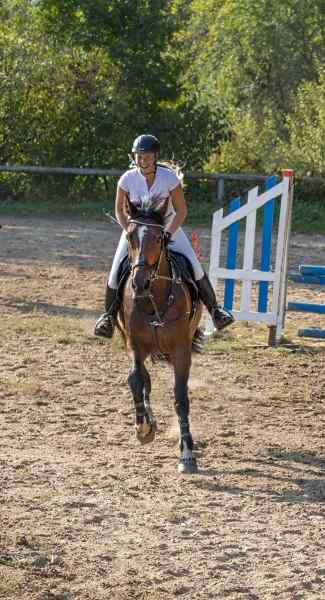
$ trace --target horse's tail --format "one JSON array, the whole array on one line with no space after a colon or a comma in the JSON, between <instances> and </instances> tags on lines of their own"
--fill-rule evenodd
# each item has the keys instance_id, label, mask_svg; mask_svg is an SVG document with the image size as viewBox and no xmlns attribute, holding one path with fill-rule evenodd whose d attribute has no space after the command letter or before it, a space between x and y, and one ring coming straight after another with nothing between
<instances>
[{"instance_id":1,"label":"horse's tail","mask_svg":"<svg viewBox=\"0 0 325 600\"><path fill-rule=\"evenodd\" d=\"M204 353L204 338L205 338L203 330L201 328L197 328L194 335L192 342L192 352L202 354Z\"/></svg>"}]
</instances>

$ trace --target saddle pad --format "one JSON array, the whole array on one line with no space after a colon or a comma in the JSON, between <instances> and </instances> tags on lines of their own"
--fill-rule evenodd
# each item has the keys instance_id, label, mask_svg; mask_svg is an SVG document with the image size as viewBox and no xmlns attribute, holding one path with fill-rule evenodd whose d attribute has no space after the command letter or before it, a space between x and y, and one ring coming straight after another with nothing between
<instances>
[{"instance_id":1,"label":"saddle pad","mask_svg":"<svg viewBox=\"0 0 325 600\"><path fill-rule=\"evenodd\" d=\"M190 262L185 256L178 252L172 251L174 250L169 250L168 254L173 274L177 279L180 279L189 286L191 294L193 300L197 300L198 296L198 289L195 281L194 272L192 266Z\"/></svg>"}]
</instances>

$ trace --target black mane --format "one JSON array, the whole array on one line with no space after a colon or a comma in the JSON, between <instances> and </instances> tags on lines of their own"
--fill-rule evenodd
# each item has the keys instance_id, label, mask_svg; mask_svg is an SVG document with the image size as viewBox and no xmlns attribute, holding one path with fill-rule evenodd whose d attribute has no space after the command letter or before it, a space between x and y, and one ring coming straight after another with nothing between
<instances>
[{"instance_id":1,"label":"black mane","mask_svg":"<svg viewBox=\"0 0 325 600\"><path fill-rule=\"evenodd\" d=\"M141 219L141 221L149 222L150 221L162 226L164 225L164 216L162 216L160 212L151 208L147 209L138 209L137 212L135 219Z\"/></svg>"}]
</instances>

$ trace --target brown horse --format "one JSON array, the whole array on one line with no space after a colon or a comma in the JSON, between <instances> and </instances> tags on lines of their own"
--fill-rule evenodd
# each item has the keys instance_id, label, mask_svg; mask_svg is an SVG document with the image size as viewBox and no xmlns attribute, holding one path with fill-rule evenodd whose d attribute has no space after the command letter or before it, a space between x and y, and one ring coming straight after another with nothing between
<instances>
[{"instance_id":1,"label":"brown horse","mask_svg":"<svg viewBox=\"0 0 325 600\"><path fill-rule=\"evenodd\" d=\"M129 222L127 233L129 261L131 269L124 288L117 320L118 326L122 333L128 350L132 357L132 369L128 379L135 405L135 424L136 436L141 443L151 442L155 438L156 422L151 409L149 397L151 389L150 377L144 363L148 356L163 356L174 367L175 385L175 406L180 428L180 459L178 470L183 473L192 473L197 471L196 461L193 455L193 440L190 432L189 415L188 382L191 363L192 344L199 332L198 327L202 312L202 306L199 300L193 301L187 284L173 274L166 247L163 222L168 205L167 200L158 209L140 210L128 201L127 207Z\"/></svg>"}]
</instances>

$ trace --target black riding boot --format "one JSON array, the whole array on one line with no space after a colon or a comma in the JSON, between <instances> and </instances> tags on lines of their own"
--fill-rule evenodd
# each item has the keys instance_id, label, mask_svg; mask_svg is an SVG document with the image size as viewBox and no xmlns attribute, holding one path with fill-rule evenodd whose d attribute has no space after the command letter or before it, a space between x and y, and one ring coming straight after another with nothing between
<instances>
[{"instance_id":1,"label":"black riding boot","mask_svg":"<svg viewBox=\"0 0 325 600\"><path fill-rule=\"evenodd\" d=\"M114 333L115 324L115 320L117 315L118 309L117 294L117 290L110 288L107 284L106 288L105 299L105 310L106 312L101 315L96 322L95 327L94 333L96 335L108 338L112 338Z\"/></svg>"},{"instance_id":2,"label":"black riding boot","mask_svg":"<svg viewBox=\"0 0 325 600\"><path fill-rule=\"evenodd\" d=\"M217 329L220 330L226 327L232 323L234 319L231 313L227 310L219 306L216 299L215 293L209 279L206 273L203 278L195 282L198 288L199 296L202 301L208 310L212 318L214 324Z\"/></svg>"}]
</instances>

